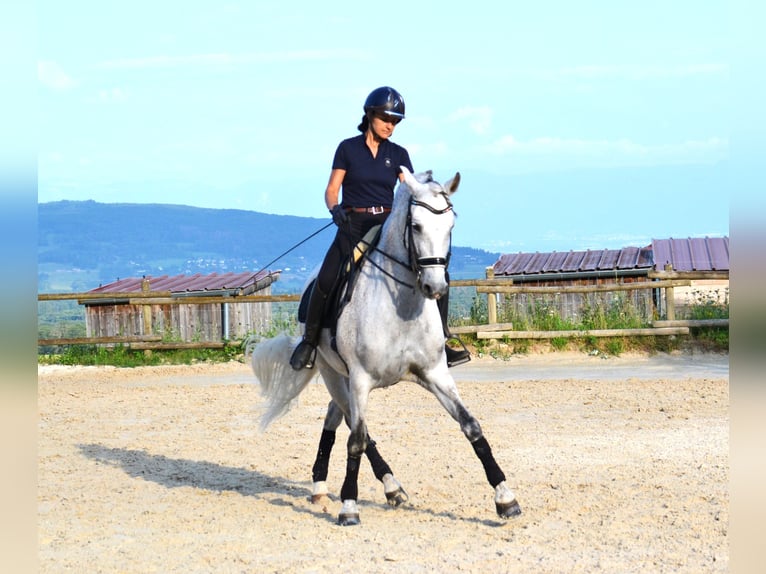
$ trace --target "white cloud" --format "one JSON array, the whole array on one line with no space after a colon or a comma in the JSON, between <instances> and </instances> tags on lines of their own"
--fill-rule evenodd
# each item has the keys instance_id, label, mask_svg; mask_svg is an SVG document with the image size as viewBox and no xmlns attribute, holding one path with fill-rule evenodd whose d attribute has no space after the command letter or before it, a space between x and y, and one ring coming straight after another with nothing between
<instances>
[{"instance_id":1,"label":"white cloud","mask_svg":"<svg viewBox=\"0 0 766 574\"><path fill-rule=\"evenodd\" d=\"M524 141L518 140L511 135L505 135L486 148L487 153L503 156L566 156L576 159L602 159L606 161L620 160L648 162L692 162L724 159L728 154L728 138L712 137L701 140L689 140L677 143L651 145L634 142L628 139L604 140L568 139L548 136L535 138Z\"/></svg>"},{"instance_id":2,"label":"white cloud","mask_svg":"<svg viewBox=\"0 0 766 574\"><path fill-rule=\"evenodd\" d=\"M370 58L365 52L346 50L300 50L295 51L231 54L227 53L197 54L185 56L156 56L141 58L128 58L104 61L98 66L102 68L115 69L131 68L135 69L146 68L161 68L203 65L207 66L238 65L258 63L279 63L299 61L344 60L362 61Z\"/></svg>"},{"instance_id":3,"label":"white cloud","mask_svg":"<svg viewBox=\"0 0 766 574\"><path fill-rule=\"evenodd\" d=\"M43 60L38 62L38 81L45 86L51 89L61 91L71 89L77 84L56 62Z\"/></svg>"},{"instance_id":4,"label":"white cloud","mask_svg":"<svg viewBox=\"0 0 766 574\"><path fill-rule=\"evenodd\" d=\"M449 120L454 121L467 121L472 131L478 135L482 135L488 132L491 124L492 114L492 109L486 106L480 107L464 107L457 110L449 115Z\"/></svg>"},{"instance_id":5,"label":"white cloud","mask_svg":"<svg viewBox=\"0 0 766 574\"><path fill-rule=\"evenodd\" d=\"M449 147L446 142L440 141L428 144L416 143L407 144L408 153L409 151L411 157L420 159L429 159L433 157L446 157L449 151Z\"/></svg>"},{"instance_id":6,"label":"white cloud","mask_svg":"<svg viewBox=\"0 0 766 574\"><path fill-rule=\"evenodd\" d=\"M117 86L113 88L99 90L98 95L98 100L101 102L118 102L127 100L127 95L125 91Z\"/></svg>"},{"instance_id":7,"label":"white cloud","mask_svg":"<svg viewBox=\"0 0 766 574\"><path fill-rule=\"evenodd\" d=\"M667 78L677 78L695 76L704 76L726 74L729 70L726 64L714 62L713 63L693 64L670 66L627 66L605 65L584 65L562 68L537 70L534 74L545 79L560 78L570 78L591 80L596 79L611 79L618 78L636 80Z\"/></svg>"}]
</instances>

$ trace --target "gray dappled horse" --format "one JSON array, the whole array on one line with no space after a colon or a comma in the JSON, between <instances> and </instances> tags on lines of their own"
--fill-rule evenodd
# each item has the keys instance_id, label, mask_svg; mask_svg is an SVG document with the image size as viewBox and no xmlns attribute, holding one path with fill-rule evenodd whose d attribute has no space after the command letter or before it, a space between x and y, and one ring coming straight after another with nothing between
<instances>
[{"instance_id":1,"label":"gray dappled horse","mask_svg":"<svg viewBox=\"0 0 766 574\"><path fill-rule=\"evenodd\" d=\"M355 280L353 293L338 319L335 339L337 351L333 348L330 331L325 328L321 335L316 360L312 368L294 372L289 364L289 357L298 339L284 335L261 342L252 349L252 366L267 406L261 421L263 429L286 411L318 371L332 398L323 429L334 431L344 417L350 429L347 450L346 476L340 492L342 505L338 520L341 525L359 525L358 494L358 475L361 457L367 452L377 477L383 482L390 504L397 505L407 497L370 441L366 423L367 404L370 391L405 381L415 382L431 392L458 423L482 464L488 481L495 491L496 511L500 517L509 518L522 512L506 481L477 420L464 406L446 362L442 324L436 301L448 291L447 272L455 214L449 197L457 191L460 180L459 172L443 186L431 179L431 171L414 176L403 166L404 182L398 186L390 215L383 226L378 245L370 251ZM326 492L326 466L323 478L315 465L314 494L317 498ZM317 461L330 452L320 444Z\"/></svg>"}]
</instances>

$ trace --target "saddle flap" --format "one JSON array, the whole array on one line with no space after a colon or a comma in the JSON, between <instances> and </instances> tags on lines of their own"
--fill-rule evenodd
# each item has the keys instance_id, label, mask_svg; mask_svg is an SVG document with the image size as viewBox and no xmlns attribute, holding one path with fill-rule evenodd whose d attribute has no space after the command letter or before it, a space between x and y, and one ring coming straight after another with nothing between
<instances>
[{"instance_id":1,"label":"saddle flap","mask_svg":"<svg viewBox=\"0 0 766 574\"><path fill-rule=\"evenodd\" d=\"M370 246L376 245L379 239L380 234L382 227L381 223L370 228L364 236L355 246L352 253L353 260L348 263L346 267L346 273L350 272L353 264L358 263Z\"/></svg>"}]
</instances>

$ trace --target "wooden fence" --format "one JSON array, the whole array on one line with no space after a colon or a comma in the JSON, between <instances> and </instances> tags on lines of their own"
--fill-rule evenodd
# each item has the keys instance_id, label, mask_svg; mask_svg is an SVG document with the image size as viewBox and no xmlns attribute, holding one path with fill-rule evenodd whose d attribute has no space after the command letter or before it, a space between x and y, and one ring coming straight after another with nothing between
<instances>
[{"instance_id":1,"label":"wooden fence","mask_svg":"<svg viewBox=\"0 0 766 574\"><path fill-rule=\"evenodd\" d=\"M487 278L482 280L456 280L451 282L451 287L475 287L478 294L487 294L488 324L450 328L456 334L475 333L478 339L547 339L560 338L688 335L692 327L728 327L729 319L689 320L676 320L674 289L678 287L690 287L693 280L706 279L729 279L729 272L679 272L670 270L649 272L645 281L619 284L538 286L523 285L515 285L508 278L494 277L490 266L487 270ZM497 323L497 294L523 293L533 295L542 295L576 293L597 293L630 291L639 289L663 290L666 304L666 320L654 320L650 328L618 329L531 331L513 330L512 324Z\"/></svg>"},{"instance_id":2,"label":"wooden fence","mask_svg":"<svg viewBox=\"0 0 766 574\"><path fill-rule=\"evenodd\" d=\"M621 284L554 286L514 285L510 279L492 277L488 267L488 277L484 279L451 280L451 288L474 287L477 293L487 295L488 324L451 327L451 331L456 334L475 333L478 339L542 339L561 338L688 335L692 327L715 327L728 328L730 319L686 320L676 320L673 290L678 287L688 287L694 279L728 279L728 272L713 272L685 273L670 271L649 273L646 281ZM651 327L635 329L615 329L548 331L515 331L511 323L497 323L496 294L519 293L538 294L619 292L638 289L664 290L666 305L666 319L653 321ZM206 296L186 296L182 298L173 297L170 292L150 292L141 292L97 294L89 293L39 294L38 301L75 300L82 304L88 301L122 298L132 305L236 303L251 302L297 302L301 298L298 294L275 295L249 295L226 298ZM149 334L145 336L64 338L38 339L38 346L52 346L77 344L114 345L121 344L133 349L221 348L241 345L243 341L163 341L161 334Z\"/></svg>"}]
</instances>

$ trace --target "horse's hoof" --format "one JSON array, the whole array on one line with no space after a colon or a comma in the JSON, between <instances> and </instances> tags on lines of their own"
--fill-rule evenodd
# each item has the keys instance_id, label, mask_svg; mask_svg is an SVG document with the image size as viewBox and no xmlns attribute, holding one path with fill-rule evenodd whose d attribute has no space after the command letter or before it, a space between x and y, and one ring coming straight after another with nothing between
<instances>
[{"instance_id":1,"label":"horse's hoof","mask_svg":"<svg viewBox=\"0 0 766 574\"><path fill-rule=\"evenodd\" d=\"M340 513L338 520L338 524L341 526L352 526L359 525L361 522L358 513L354 514L350 514Z\"/></svg>"},{"instance_id":2,"label":"horse's hoof","mask_svg":"<svg viewBox=\"0 0 766 574\"><path fill-rule=\"evenodd\" d=\"M326 513L328 509L332 502L328 495L324 494L313 494L309 499L312 505L321 506L321 510Z\"/></svg>"},{"instance_id":3,"label":"horse's hoof","mask_svg":"<svg viewBox=\"0 0 766 574\"><path fill-rule=\"evenodd\" d=\"M388 505L393 507L397 507L409 501L409 496L403 488L399 487L397 490L390 492L385 493L387 500Z\"/></svg>"},{"instance_id":4,"label":"horse's hoof","mask_svg":"<svg viewBox=\"0 0 766 574\"><path fill-rule=\"evenodd\" d=\"M338 519L338 524L342 526L352 526L359 525L360 521L357 503L356 500L351 499L343 500L343 504Z\"/></svg>"},{"instance_id":5,"label":"horse's hoof","mask_svg":"<svg viewBox=\"0 0 766 574\"><path fill-rule=\"evenodd\" d=\"M496 503L496 508L498 516L502 518L507 519L515 517L521 515L522 512L520 506L515 499L508 503Z\"/></svg>"}]
</instances>

